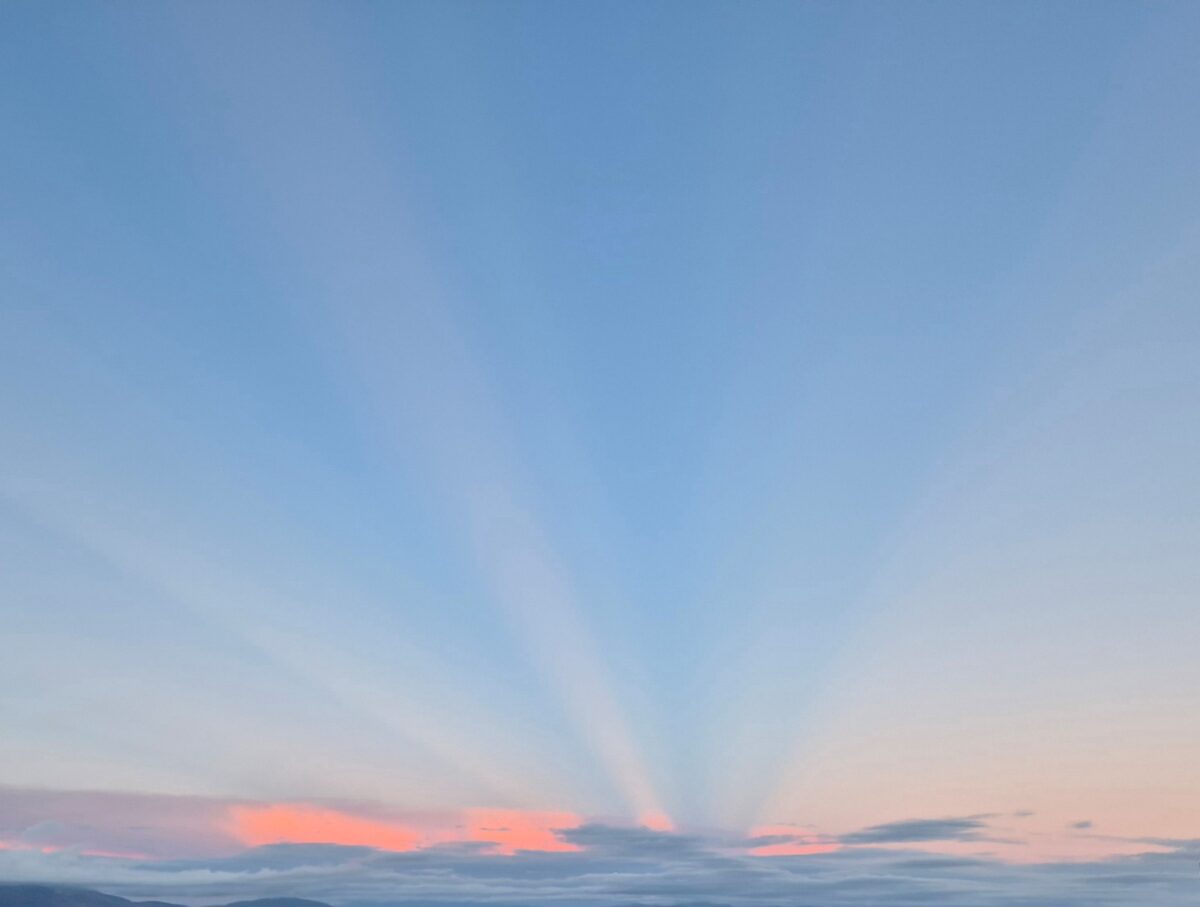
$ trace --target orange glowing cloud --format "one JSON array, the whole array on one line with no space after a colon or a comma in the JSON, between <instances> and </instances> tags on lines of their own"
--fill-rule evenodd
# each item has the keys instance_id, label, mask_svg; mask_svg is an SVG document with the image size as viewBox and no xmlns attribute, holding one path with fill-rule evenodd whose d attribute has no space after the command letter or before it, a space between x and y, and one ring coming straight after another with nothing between
<instances>
[{"instance_id":1,"label":"orange glowing cloud","mask_svg":"<svg viewBox=\"0 0 1200 907\"><path fill-rule=\"evenodd\" d=\"M466 840L493 843L497 854L511 855L520 850L551 852L573 852L581 850L578 846L562 840L557 836L556 831L578 827L582 819L574 813L546 812L497 809L471 809L465 813Z\"/></svg>"},{"instance_id":2,"label":"orange glowing cloud","mask_svg":"<svg viewBox=\"0 0 1200 907\"><path fill-rule=\"evenodd\" d=\"M809 855L833 852L839 849L838 844L807 832L801 827L793 825L768 825L757 827L751 830L751 838L768 837L786 837L791 839L752 848L748 852L756 856L786 856Z\"/></svg>"},{"instance_id":3,"label":"orange glowing cloud","mask_svg":"<svg viewBox=\"0 0 1200 907\"><path fill-rule=\"evenodd\" d=\"M303 805L275 804L262 806L236 806L231 808L231 830L240 841L251 846L279 843L322 843L365 846L392 851L414 850L421 842L422 836L412 829L393 823L360 817L336 810Z\"/></svg>"}]
</instances>

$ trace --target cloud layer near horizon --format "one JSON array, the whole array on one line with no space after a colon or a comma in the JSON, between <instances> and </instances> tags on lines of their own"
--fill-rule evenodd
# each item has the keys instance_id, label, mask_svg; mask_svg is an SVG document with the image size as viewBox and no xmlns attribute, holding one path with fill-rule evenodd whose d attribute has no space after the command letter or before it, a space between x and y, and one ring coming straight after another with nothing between
<instances>
[{"instance_id":1,"label":"cloud layer near horizon","mask_svg":"<svg viewBox=\"0 0 1200 907\"><path fill-rule=\"evenodd\" d=\"M15 881L81 885L136 899L157 898L199 904L242 898L286 895L315 898L344 907L376 905L637 905L728 904L833 907L874 904L909 905L1088 907L1107 904L1176 907L1194 904L1200 885L1193 866L1200 841L1125 841L1124 845L1144 852L1087 861L1012 864L992 856L934 853L934 849L995 841L1005 817L982 815L892 822L829 838L779 827L768 834L744 836L654 830L592 821L548 830L547 822L571 820L570 814L537 813L514 817L528 827L475 824L452 826L447 816L407 817L442 824L446 835L412 850L408 839L395 837L396 849L359 845L294 842L245 847L227 821L231 803L211 799L133 794L0 791L0 879ZM396 827L383 811L368 819L361 806L359 815L328 809L349 833ZM513 844L529 833L530 850ZM263 809L253 804L232 804L234 809Z\"/></svg>"},{"instance_id":2,"label":"cloud layer near horizon","mask_svg":"<svg viewBox=\"0 0 1200 907\"><path fill-rule=\"evenodd\" d=\"M136 793L43 790L0 787L0 850L71 851L87 856L111 856L151 860L204 857L226 857L252 847L277 844L330 844L367 847L388 852L403 852L450 844L467 844L489 854L508 855L522 850L546 852L572 851L580 848L559 836L558 831L582 825L584 818L572 812L492 808L432 811L399 811L372 803L336 801L304 802L268 802L239 799Z\"/></svg>"}]
</instances>

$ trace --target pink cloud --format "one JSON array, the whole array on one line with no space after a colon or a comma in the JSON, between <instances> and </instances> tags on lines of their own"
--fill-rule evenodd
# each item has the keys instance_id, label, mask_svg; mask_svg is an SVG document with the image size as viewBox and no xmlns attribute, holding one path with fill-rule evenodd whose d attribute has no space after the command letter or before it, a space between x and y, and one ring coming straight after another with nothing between
<instances>
[{"instance_id":1,"label":"pink cloud","mask_svg":"<svg viewBox=\"0 0 1200 907\"><path fill-rule=\"evenodd\" d=\"M751 830L751 838L789 838L749 849L749 853L755 856L791 856L829 853L840 849L840 845L798 826L785 824L759 826Z\"/></svg>"},{"instance_id":2,"label":"pink cloud","mask_svg":"<svg viewBox=\"0 0 1200 907\"><path fill-rule=\"evenodd\" d=\"M231 832L243 843L249 846L282 843L323 843L366 846L388 851L407 851L416 849L422 842L422 834L417 830L395 823L370 819L333 809L300 804L270 804L266 805L238 805L230 808Z\"/></svg>"},{"instance_id":3,"label":"pink cloud","mask_svg":"<svg viewBox=\"0 0 1200 907\"><path fill-rule=\"evenodd\" d=\"M578 846L562 840L557 836L556 831L578 827L582 821L581 816L568 812L550 812L496 809L471 809L465 813L466 841L494 843L496 853L510 855L521 850L551 852L572 852L580 850Z\"/></svg>"},{"instance_id":4,"label":"pink cloud","mask_svg":"<svg viewBox=\"0 0 1200 907\"><path fill-rule=\"evenodd\" d=\"M670 832L675 830L675 826L673 821L666 813L660 812L650 812L642 814L639 818L640 824L649 829L654 831L665 832Z\"/></svg>"}]
</instances>

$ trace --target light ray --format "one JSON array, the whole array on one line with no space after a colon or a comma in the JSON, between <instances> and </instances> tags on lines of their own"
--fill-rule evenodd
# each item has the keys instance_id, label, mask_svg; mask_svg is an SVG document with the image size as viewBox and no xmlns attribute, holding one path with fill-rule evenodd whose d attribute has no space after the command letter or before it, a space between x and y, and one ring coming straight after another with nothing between
<instances>
[{"instance_id":1,"label":"light ray","mask_svg":"<svg viewBox=\"0 0 1200 907\"><path fill-rule=\"evenodd\" d=\"M310 313L328 350L349 378L346 390L368 416L373 434L403 464L415 448L423 451L480 568L536 663L562 700L567 717L596 754L634 816L664 814L649 775L580 612L577 597L528 502L500 406L454 324L445 285L408 215L410 207L394 176L394 166L361 123L346 114L352 109L335 77L314 85L310 58L322 59L330 74L340 71L319 38L297 24L295 36L310 56L275 61L277 82L261 97L231 90L228 128L231 140L257 163L267 210L246 213L291 252L297 269L317 288L318 307ZM286 89L288 99L299 93L321 107L320 115L340 133L337 159L325 159L323 149L288 136L310 120L314 112L274 95ZM200 61L204 76L218 76L230 68ZM261 122L261 111L272 110L272 123ZM253 47L240 46L231 53L257 53ZM300 174L322 174L319 185Z\"/></svg>"}]
</instances>

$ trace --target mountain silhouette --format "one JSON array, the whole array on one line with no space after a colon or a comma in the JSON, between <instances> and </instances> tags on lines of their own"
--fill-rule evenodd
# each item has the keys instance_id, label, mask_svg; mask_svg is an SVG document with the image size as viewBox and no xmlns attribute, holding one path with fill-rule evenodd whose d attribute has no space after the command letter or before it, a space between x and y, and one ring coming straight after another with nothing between
<instances>
[{"instance_id":1,"label":"mountain silhouette","mask_svg":"<svg viewBox=\"0 0 1200 907\"><path fill-rule=\"evenodd\" d=\"M0 907L180 907L167 901L135 901L89 889L66 886L19 884L0 884ZM330 905L312 900L293 898L265 898L232 902L220 907L330 907Z\"/></svg>"}]
</instances>

